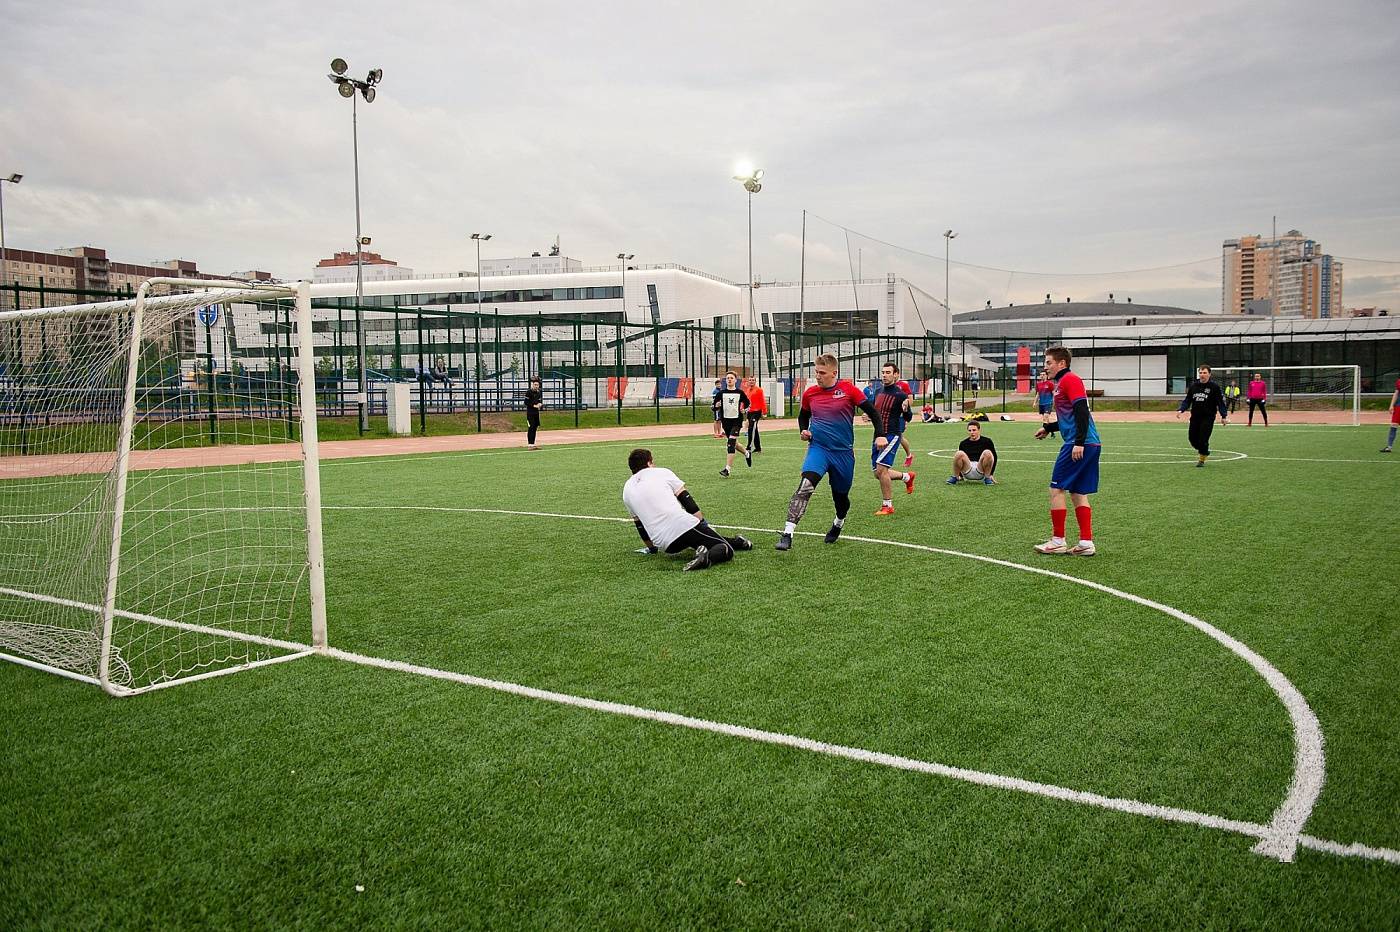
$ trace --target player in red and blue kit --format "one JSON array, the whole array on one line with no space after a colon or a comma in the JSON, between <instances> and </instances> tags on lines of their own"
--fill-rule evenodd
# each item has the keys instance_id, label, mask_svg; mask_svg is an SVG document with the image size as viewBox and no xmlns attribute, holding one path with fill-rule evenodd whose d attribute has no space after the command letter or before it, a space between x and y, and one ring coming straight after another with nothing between
<instances>
[{"instance_id":1,"label":"player in red and blue kit","mask_svg":"<svg viewBox=\"0 0 1400 932\"><path fill-rule=\"evenodd\" d=\"M1046 372L1042 370L1036 385L1038 412L1041 416L1043 425L1048 433L1055 433L1058 429L1054 413L1054 402L1055 382L1051 380Z\"/></svg>"},{"instance_id":2,"label":"player in red and blue kit","mask_svg":"<svg viewBox=\"0 0 1400 932\"><path fill-rule=\"evenodd\" d=\"M1092 556L1096 553L1091 530L1091 511L1087 496L1098 491L1098 465L1101 449L1100 439L1088 407L1087 394L1081 379L1069 370L1072 354L1065 346L1052 346L1046 350L1046 373L1055 382L1054 407L1063 443L1052 472L1049 493L1052 527L1052 538L1034 548L1039 553ZM1080 542L1071 548L1065 540L1066 508L1066 492L1071 496L1080 532ZM1036 439L1042 439L1050 433L1047 425L1037 432Z\"/></svg>"},{"instance_id":3,"label":"player in red and blue kit","mask_svg":"<svg viewBox=\"0 0 1400 932\"><path fill-rule=\"evenodd\" d=\"M884 449L887 444L884 422L875 405L851 382L839 379L837 357L824 353L815 360L815 384L807 389L802 397L798 420L801 437L810 444L803 466L799 486L790 501L786 523L775 548L780 551L790 550L795 529L823 475L829 475L836 517L824 540L833 544L838 539L850 506L849 494L854 478L854 415L857 408L869 417L874 426L875 449Z\"/></svg>"}]
</instances>

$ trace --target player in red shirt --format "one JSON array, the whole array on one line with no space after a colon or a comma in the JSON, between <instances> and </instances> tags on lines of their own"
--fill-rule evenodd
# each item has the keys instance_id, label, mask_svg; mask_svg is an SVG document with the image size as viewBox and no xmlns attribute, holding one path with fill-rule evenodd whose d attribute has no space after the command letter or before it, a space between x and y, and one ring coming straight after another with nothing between
<instances>
[{"instance_id":1,"label":"player in red shirt","mask_svg":"<svg viewBox=\"0 0 1400 932\"><path fill-rule=\"evenodd\" d=\"M870 418L875 430L874 447L883 450L887 445L883 419L876 407L857 386L847 380L839 379L837 357L824 353L815 360L815 383L803 393L798 419L802 439L809 443L798 488L790 500L786 524L776 545L778 551L790 550L797 523L801 520L813 493L824 475L829 475L836 517L824 539L826 543L836 543L851 505L849 495L854 475L854 413L858 408Z\"/></svg>"},{"instance_id":2,"label":"player in red shirt","mask_svg":"<svg viewBox=\"0 0 1400 932\"><path fill-rule=\"evenodd\" d=\"M900 439L900 445L906 455L904 463L905 468L912 466L913 460L912 450L905 435L901 432ZM912 399L914 395L912 388L908 382L902 379L897 382L898 387L908 396ZM908 421L912 423L912 407L909 412L909 417Z\"/></svg>"},{"instance_id":3,"label":"player in red shirt","mask_svg":"<svg viewBox=\"0 0 1400 932\"><path fill-rule=\"evenodd\" d=\"M1400 379L1397 379L1396 388L1390 403L1392 417L1387 444L1380 452L1385 453L1391 453L1397 433L1397 428L1400 428Z\"/></svg>"}]
</instances>

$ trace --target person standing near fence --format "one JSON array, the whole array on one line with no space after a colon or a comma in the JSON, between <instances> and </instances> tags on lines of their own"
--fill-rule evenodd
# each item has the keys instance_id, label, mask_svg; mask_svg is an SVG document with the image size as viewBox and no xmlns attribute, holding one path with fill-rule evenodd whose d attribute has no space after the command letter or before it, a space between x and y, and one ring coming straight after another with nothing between
<instances>
[{"instance_id":1,"label":"person standing near fence","mask_svg":"<svg viewBox=\"0 0 1400 932\"><path fill-rule=\"evenodd\" d=\"M765 417L767 413L766 396L757 379L747 378L745 391L750 403L747 414L748 422L748 449L753 453L761 453L761 443L759 431L759 421Z\"/></svg>"},{"instance_id":2,"label":"person standing near fence","mask_svg":"<svg viewBox=\"0 0 1400 932\"><path fill-rule=\"evenodd\" d=\"M722 431L721 418L719 409L715 404L723 387L722 380L716 378L712 395L713 423L714 436L721 439L724 435Z\"/></svg>"},{"instance_id":3,"label":"person standing near fence","mask_svg":"<svg viewBox=\"0 0 1400 932\"><path fill-rule=\"evenodd\" d=\"M1198 380L1189 387L1176 415L1177 420L1189 407L1190 415L1188 436L1190 445L1198 451L1198 467L1204 467L1207 458L1210 454L1209 441L1213 431L1215 415L1219 414L1222 424L1228 424L1228 411L1223 392L1218 384L1213 381L1211 367L1203 365L1198 370Z\"/></svg>"},{"instance_id":4,"label":"person standing near fence","mask_svg":"<svg viewBox=\"0 0 1400 932\"><path fill-rule=\"evenodd\" d=\"M525 400L528 430L527 437L527 445L529 450L537 450L536 439L540 423L540 417L543 405L542 386L541 380L537 377L530 380L530 387L526 392Z\"/></svg>"},{"instance_id":5,"label":"person standing near fence","mask_svg":"<svg viewBox=\"0 0 1400 932\"><path fill-rule=\"evenodd\" d=\"M1225 393L1229 414L1235 414L1238 407L1240 391L1237 380L1231 379L1228 385L1225 389Z\"/></svg>"},{"instance_id":6,"label":"person standing near fence","mask_svg":"<svg viewBox=\"0 0 1400 932\"><path fill-rule=\"evenodd\" d=\"M1390 402L1391 414L1391 424L1386 445L1380 452L1385 453L1392 452L1398 428L1400 428L1400 379L1397 379L1395 391Z\"/></svg>"},{"instance_id":7,"label":"person standing near fence","mask_svg":"<svg viewBox=\"0 0 1400 932\"><path fill-rule=\"evenodd\" d=\"M1268 392L1267 387L1260 373L1255 373L1247 388L1246 397L1248 411L1247 426L1252 426L1254 412L1257 407L1263 419L1264 426L1268 426L1268 418L1266 406Z\"/></svg>"},{"instance_id":8,"label":"person standing near fence","mask_svg":"<svg viewBox=\"0 0 1400 932\"><path fill-rule=\"evenodd\" d=\"M1058 428L1057 420L1054 411L1054 402L1055 384L1050 378L1046 371L1042 369L1036 386L1038 410L1042 420L1042 426L1048 435L1057 432Z\"/></svg>"}]
</instances>

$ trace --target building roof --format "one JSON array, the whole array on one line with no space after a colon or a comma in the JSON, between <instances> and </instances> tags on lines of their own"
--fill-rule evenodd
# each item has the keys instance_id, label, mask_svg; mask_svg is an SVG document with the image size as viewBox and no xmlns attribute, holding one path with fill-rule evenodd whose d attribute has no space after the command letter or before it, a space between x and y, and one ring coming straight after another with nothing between
<instances>
[{"instance_id":1,"label":"building roof","mask_svg":"<svg viewBox=\"0 0 1400 932\"><path fill-rule=\"evenodd\" d=\"M1136 304L1123 302L1066 302L1033 304L982 309L954 314L954 324L1020 320L1043 320L1053 318L1083 318L1120 317L1125 319L1146 316L1205 316L1204 312L1177 307Z\"/></svg>"}]
</instances>

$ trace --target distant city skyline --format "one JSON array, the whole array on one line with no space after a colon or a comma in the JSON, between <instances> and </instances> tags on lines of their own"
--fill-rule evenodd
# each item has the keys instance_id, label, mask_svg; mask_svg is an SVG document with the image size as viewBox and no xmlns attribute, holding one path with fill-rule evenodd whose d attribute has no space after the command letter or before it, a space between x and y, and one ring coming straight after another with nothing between
<instances>
[{"instance_id":1,"label":"distant city skyline","mask_svg":"<svg viewBox=\"0 0 1400 932\"><path fill-rule=\"evenodd\" d=\"M199 8L152 0L125 4L0 5L0 171L26 175L5 191L6 245L38 251L93 243L131 264L190 257L203 269L263 268L282 278L306 277L319 259L354 247L349 104L325 77L332 57L345 57L352 75L383 68L376 101L358 104L363 220L375 250L421 272L476 268L472 231L494 234L484 259L544 254L560 235L564 254L600 266L623 250L645 264L678 263L741 282L746 276L746 192L731 176L743 159L767 171L754 202L754 271L759 279L795 281L801 273L802 210L807 215L807 279L849 279L853 270L904 275L942 296L944 230L956 230L949 264L953 310L1063 296L1096 301L1109 293L1206 310L1220 307L1221 241L1278 227L1305 229L1347 263L1345 305L1400 307L1400 93L1400 10L1392 3L1353 3L1318 16L1315 3L1281 2L1262 18L1253 4L1192 2L1163 8L1097 2L1055 9L1027 2L944 10L907 2L857 12L847 4L813 4L798 18L775 6L600 3L559 18L507 3L403 3L392 11L358 2Z\"/></svg>"}]
</instances>

